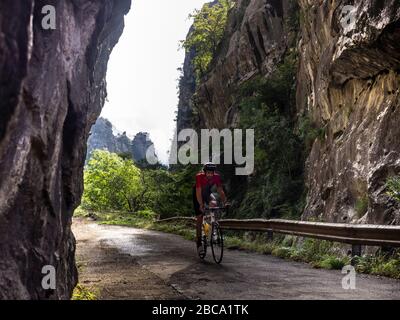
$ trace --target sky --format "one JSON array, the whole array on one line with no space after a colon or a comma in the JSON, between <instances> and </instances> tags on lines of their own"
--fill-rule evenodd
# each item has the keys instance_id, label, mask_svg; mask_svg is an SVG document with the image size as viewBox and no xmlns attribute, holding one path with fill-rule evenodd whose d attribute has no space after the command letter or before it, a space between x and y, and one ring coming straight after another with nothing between
<instances>
[{"instance_id":1,"label":"sky","mask_svg":"<svg viewBox=\"0 0 400 320\"><path fill-rule=\"evenodd\" d=\"M133 0L131 10L125 18L125 29L118 43L111 54L107 74L107 82L108 98L101 115L111 121L118 131L125 132L132 137L139 132L148 132L155 146L156 153L160 161L164 164L168 164L168 153L175 128L175 113L178 103L178 91L177 87L180 73L177 69L183 65L185 51L179 48L179 42L184 39L192 23L188 16L195 9L199 9L205 3L210 1L200 0Z\"/></svg>"}]
</instances>

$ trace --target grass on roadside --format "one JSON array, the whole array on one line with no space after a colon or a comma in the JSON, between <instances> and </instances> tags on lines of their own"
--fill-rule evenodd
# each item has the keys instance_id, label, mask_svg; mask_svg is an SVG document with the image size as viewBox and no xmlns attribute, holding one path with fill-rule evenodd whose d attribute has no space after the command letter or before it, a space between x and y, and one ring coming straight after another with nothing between
<instances>
[{"instance_id":1,"label":"grass on roadside","mask_svg":"<svg viewBox=\"0 0 400 320\"><path fill-rule=\"evenodd\" d=\"M303 239L292 236L274 235L274 241L267 241L265 233L247 232L225 231L225 247L229 249L244 250L270 255L282 258L311 264L314 268L333 269L340 270L346 265L350 264L351 258L345 254L344 246L339 243L333 243L328 241L308 238ZM139 213L135 215L120 212L100 213L89 213L81 209L74 213L74 217L89 217L93 218L101 224L125 226L154 230L179 235L188 240L194 241L195 237L195 229L193 224L189 222L157 223L154 215L144 214ZM376 275L380 275L397 279L400 279L400 251L395 251L391 254L367 255L359 257L355 260L355 267L357 272Z\"/></svg>"},{"instance_id":2,"label":"grass on roadside","mask_svg":"<svg viewBox=\"0 0 400 320\"><path fill-rule=\"evenodd\" d=\"M75 288L73 292L72 300L97 300L97 293L91 288L89 288L81 284L78 284Z\"/></svg>"},{"instance_id":3,"label":"grass on roadside","mask_svg":"<svg viewBox=\"0 0 400 320\"><path fill-rule=\"evenodd\" d=\"M193 227L190 223L156 223L155 215L144 215L140 213L134 215L129 213L117 212L91 213L79 208L74 212L74 217L89 218L96 220L99 224L125 226L159 231L179 235L188 240L195 240L195 231Z\"/></svg>"}]
</instances>

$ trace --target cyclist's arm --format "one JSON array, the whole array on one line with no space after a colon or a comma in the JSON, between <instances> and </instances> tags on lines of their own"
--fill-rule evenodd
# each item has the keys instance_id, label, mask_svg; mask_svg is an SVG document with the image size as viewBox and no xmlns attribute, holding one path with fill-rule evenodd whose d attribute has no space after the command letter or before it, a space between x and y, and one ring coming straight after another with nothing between
<instances>
[{"instance_id":1,"label":"cyclist's arm","mask_svg":"<svg viewBox=\"0 0 400 320\"><path fill-rule=\"evenodd\" d=\"M223 185L219 186L218 185L217 190L220 196L223 203L225 204L227 201L225 193L222 187L222 186Z\"/></svg>"},{"instance_id":2,"label":"cyclist's arm","mask_svg":"<svg viewBox=\"0 0 400 320\"><path fill-rule=\"evenodd\" d=\"M204 207L202 196L202 191L201 187L196 187L196 194L197 200L200 206L201 211L203 211Z\"/></svg>"}]
</instances>

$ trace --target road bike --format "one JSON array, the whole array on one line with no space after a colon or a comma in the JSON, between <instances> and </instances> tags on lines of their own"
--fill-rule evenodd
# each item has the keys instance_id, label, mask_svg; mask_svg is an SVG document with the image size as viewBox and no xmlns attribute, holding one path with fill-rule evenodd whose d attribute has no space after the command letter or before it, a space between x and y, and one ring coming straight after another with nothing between
<instances>
[{"instance_id":1,"label":"road bike","mask_svg":"<svg viewBox=\"0 0 400 320\"><path fill-rule=\"evenodd\" d=\"M211 246L212 253L214 261L218 264L220 264L222 260L223 256L224 237L218 221L222 215L222 213L226 211L226 208L222 207L209 207L204 210L204 213L202 227L202 234L201 241L203 248L203 254L199 254L200 259L205 259L207 252L208 246Z\"/></svg>"}]
</instances>

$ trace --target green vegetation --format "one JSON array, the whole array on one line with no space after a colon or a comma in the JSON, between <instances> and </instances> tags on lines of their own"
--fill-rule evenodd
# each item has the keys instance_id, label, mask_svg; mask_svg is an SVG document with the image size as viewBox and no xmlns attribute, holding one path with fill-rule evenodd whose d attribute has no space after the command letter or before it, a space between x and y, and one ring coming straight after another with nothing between
<instances>
[{"instance_id":1,"label":"green vegetation","mask_svg":"<svg viewBox=\"0 0 400 320\"><path fill-rule=\"evenodd\" d=\"M240 103L240 127L244 129L253 128L255 132L255 162L256 174L249 186L238 210L240 217L262 217L266 218L275 217L298 217L302 211L304 186L303 170L305 156L304 152L305 148L303 138L295 129L296 122L291 111L295 109L295 75L297 68L297 55L295 50L289 52L273 74L267 79L258 77L243 84L241 90L239 99Z\"/></svg>"},{"instance_id":2,"label":"green vegetation","mask_svg":"<svg viewBox=\"0 0 400 320\"><path fill-rule=\"evenodd\" d=\"M78 284L75 288L73 292L72 300L97 300L97 293L96 293L89 288L81 284Z\"/></svg>"},{"instance_id":3,"label":"green vegetation","mask_svg":"<svg viewBox=\"0 0 400 320\"><path fill-rule=\"evenodd\" d=\"M106 151L96 150L88 164L84 173L84 180L85 190L82 201L83 208L95 210L105 210L109 209L122 210L133 212L142 208L145 200L146 188L142 183L143 177L140 171L134 164L132 160L124 159L115 154L110 153Z\"/></svg>"},{"instance_id":4,"label":"green vegetation","mask_svg":"<svg viewBox=\"0 0 400 320\"><path fill-rule=\"evenodd\" d=\"M397 201L400 202L400 176L394 176L389 178L388 179L386 185L387 190L387 194L392 198Z\"/></svg>"},{"instance_id":5,"label":"green vegetation","mask_svg":"<svg viewBox=\"0 0 400 320\"><path fill-rule=\"evenodd\" d=\"M193 28L187 39L182 41L182 47L188 51L194 49L196 52L196 56L193 61L193 64L196 75L198 81L205 75L221 41L224 33L229 11L233 6L233 1L229 0L220 0L217 4L213 5L209 4L205 4L200 10L195 10L189 17L194 19Z\"/></svg>"},{"instance_id":6,"label":"green vegetation","mask_svg":"<svg viewBox=\"0 0 400 320\"><path fill-rule=\"evenodd\" d=\"M150 215L156 212L163 217L173 216L178 214L183 215L189 215L192 211L192 186L194 182L194 177L199 168L196 166L187 166L178 171L173 173L169 172L163 167L148 168L140 168L135 165L132 160L104 151L96 150L85 168L84 177L84 192L82 200L82 208L90 211L108 211L112 210L130 212L132 213L145 212Z\"/></svg>"},{"instance_id":7,"label":"green vegetation","mask_svg":"<svg viewBox=\"0 0 400 320\"><path fill-rule=\"evenodd\" d=\"M357 272L370 274L377 275L381 275L393 278L400 279L400 251L396 251L390 254L380 254L375 256L369 255L356 258L356 268Z\"/></svg>"},{"instance_id":8,"label":"green vegetation","mask_svg":"<svg viewBox=\"0 0 400 320\"><path fill-rule=\"evenodd\" d=\"M300 138L303 142L305 147L305 151L307 155L311 150L312 146L316 139L320 139L321 141L325 141L326 130L325 128L321 128L311 121L309 117L304 115L299 119L298 124L298 134Z\"/></svg>"},{"instance_id":9,"label":"green vegetation","mask_svg":"<svg viewBox=\"0 0 400 320\"><path fill-rule=\"evenodd\" d=\"M288 31L292 31L296 33L298 33L298 32L300 28L301 11L297 0L290 0L289 3L289 7L288 11L289 15L287 19L284 22Z\"/></svg>"}]
</instances>

